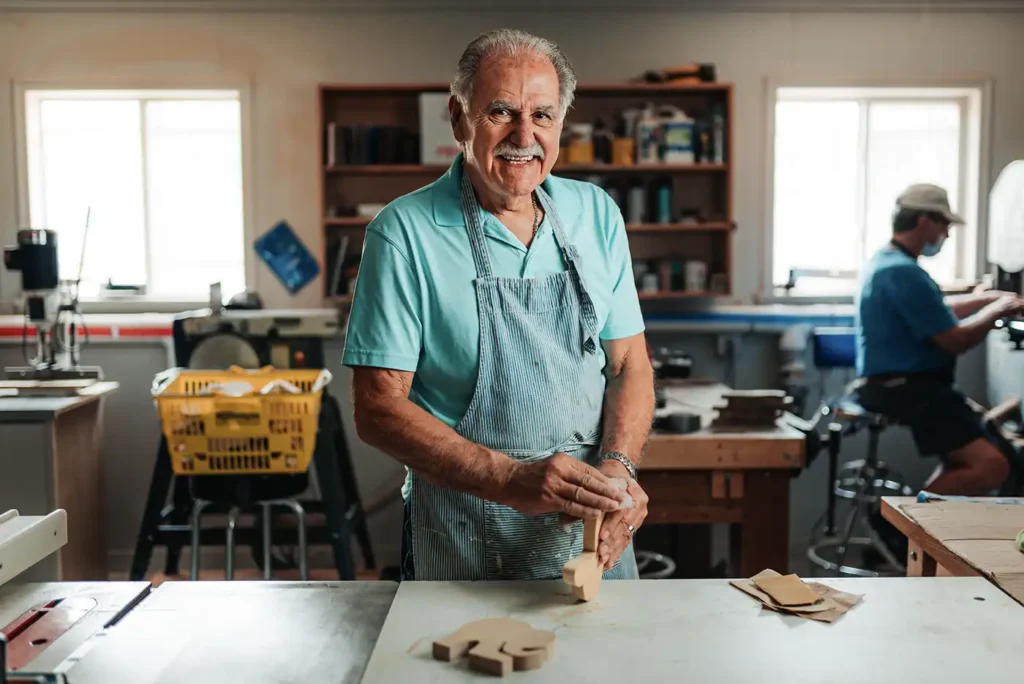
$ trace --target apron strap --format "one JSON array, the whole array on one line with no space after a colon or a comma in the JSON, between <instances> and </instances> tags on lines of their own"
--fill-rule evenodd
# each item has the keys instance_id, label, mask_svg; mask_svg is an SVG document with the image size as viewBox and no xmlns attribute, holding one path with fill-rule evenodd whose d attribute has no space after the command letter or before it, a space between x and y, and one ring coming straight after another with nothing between
<instances>
[{"instance_id":1,"label":"apron strap","mask_svg":"<svg viewBox=\"0 0 1024 684\"><path fill-rule=\"evenodd\" d=\"M463 162L461 190L461 202L463 214L465 219L473 257L478 277L485 278L492 277L493 271L486 245L486 240L482 225L480 212L482 211L476 197L468 174Z\"/></svg>"},{"instance_id":2,"label":"apron strap","mask_svg":"<svg viewBox=\"0 0 1024 684\"><path fill-rule=\"evenodd\" d=\"M553 207L551 199L542 186L538 186L536 191L546 216L551 222L556 243L560 249L571 279L575 283L581 311L581 342L584 352L592 354L597 352L598 319L593 302L586 288L579 264L580 256L575 246L569 243L560 219Z\"/></svg>"}]
</instances>

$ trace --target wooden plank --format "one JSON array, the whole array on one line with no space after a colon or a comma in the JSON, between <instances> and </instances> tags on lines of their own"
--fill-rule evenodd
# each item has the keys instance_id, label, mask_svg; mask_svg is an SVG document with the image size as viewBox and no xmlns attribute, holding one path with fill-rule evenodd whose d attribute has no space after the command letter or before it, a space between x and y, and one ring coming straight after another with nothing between
<instances>
[{"instance_id":1,"label":"wooden plank","mask_svg":"<svg viewBox=\"0 0 1024 684\"><path fill-rule=\"evenodd\" d=\"M731 471L729 474L729 499L742 499L744 495L744 471Z\"/></svg>"},{"instance_id":2,"label":"wooden plank","mask_svg":"<svg viewBox=\"0 0 1024 684\"><path fill-rule=\"evenodd\" d=\"M745 496L742 503L743 517L742 523L731 530L732 546L734 552L738 551L740 576L750 577L765 569L770 568L785 575L788 571L789 553L789 494L790 476L787 472L770 470L748 475L745 485Z\"/></svg>"},{"instance_id":3,"label":"wooden plank","mask_svg":"<svg viewBox=\"0 0 1024 684\"><path fill-rule=\"evenodd\" d=\"M916 522L903 513L899 506L903 503L911 503L916 500L912 497L883 497L881 510L884 518L891 523L913 543L936 562L955 575L960 576L979 576L981 573L932 536Z\"/></svg>"},{"instance_id":4,"label":"wooden plank","mask_svg":"<svg viewBox=\"0 0 1024 684\"><path fill-rule=\"evenodd\" d=\"M712 470L773 469L801 469L805 463L805 441L803 435L794 429L786 427L778 427L773 430L714 432L706 430L683 435L656 433L650 436L644 457L638 467L647 470L680 469Z\"/></svg>"},{"instance_id":5,"label":"wooden plank","mask_svg":"<svg viewBox=\"0 0 1024 684\"><path fill-rule=\"evenodd\" d=\"M935 559L924 551L918 543L908 540L907 567L907 577L928 577L936 575L937 565Z\"/></svg>"},{"instance_id":6,"label":"wooden plank","mask_svg":"<svg viewBox=\"0 0 1024 684\"><path fill-rule=\"evenodd\" d=\"M726 473L722 471L714 471L711 475L711 497L714 499L722 499L726 498Z\"/></svg>"}]
</instances>

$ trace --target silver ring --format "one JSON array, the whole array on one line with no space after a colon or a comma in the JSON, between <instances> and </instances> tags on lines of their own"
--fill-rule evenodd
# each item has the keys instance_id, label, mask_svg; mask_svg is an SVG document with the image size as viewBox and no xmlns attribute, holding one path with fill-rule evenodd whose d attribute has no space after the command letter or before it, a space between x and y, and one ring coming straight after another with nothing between
<instances>
[{"instance_id":1,"label":"silver ring","mask_svg":"<svg viewBox=\"0 0 1024 684\"><path fill-rule=\"evenodd\" d=\"M632 537L635 529L631 524L626 523L630 537Z\"/></svg>"}]
</instances>

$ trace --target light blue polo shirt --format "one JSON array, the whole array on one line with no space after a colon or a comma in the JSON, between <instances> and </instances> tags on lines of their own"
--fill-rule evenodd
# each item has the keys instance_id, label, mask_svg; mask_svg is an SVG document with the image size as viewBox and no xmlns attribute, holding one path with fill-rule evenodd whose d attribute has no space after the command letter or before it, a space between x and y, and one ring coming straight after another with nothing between
<instances>
[{"instance_id":1,"label":"light blue polo shirt","mask_svg":"<svg viewBox=\"0 0 1024 684\"><path fill-rule=\"evenodd\" d=\"M369 366L415 372L410 398L453 428L467 411L475 387L479 352L479 317L473 281L477 276L460 201L462 166L461 153L447 173L435 182L388 204L367 228L347 333L343 364L347 366ZM593 184L550 176L543 182L570 242L579 250L582 276L595 307L603 340L620 339L644 332L644 323L637 296L626 232L620 210L606 192ZM541 224L529 250L494 215L484 212L483 227L495 277L541 278L566 270L548 217ZM558 396L546 399L557 405Z\"/></svg>"},{"instance_id":2,"label":"light blue polo shirt","mask_svg":"<svg viewBox=\"0 0 1024 684\"><path fill-rule=\"evenodd\" d=\"M940 288L916 260L896 248L886 247L879 251L863 270L860 292L856 302L856 314L858 334L857 371L861 377L883 374L895 374L951 370L956 358L942 349L930 338L957 325L957 319L945 300Z\"/></svg>"}]
</instances>

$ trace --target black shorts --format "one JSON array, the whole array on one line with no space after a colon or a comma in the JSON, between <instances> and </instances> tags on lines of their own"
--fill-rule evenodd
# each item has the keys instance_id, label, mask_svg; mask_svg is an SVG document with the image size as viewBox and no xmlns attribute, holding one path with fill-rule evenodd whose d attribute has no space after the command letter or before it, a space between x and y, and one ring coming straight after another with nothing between
<instances>
[{"instance_id":1,"label":"black shorts","mask_svg":"<svg viewBox=\"0 0 1024 684\"><path fill-rule=\"evenodd\" d=\"M881 413L910 428L919 454L923 456L939 455L943 456L975 440L986 436L981 416L967 402L966 397L949 382L927 376L920 378L909 375L902 385L891 381L885 383L869 382L860 387L856 394L858 403L869 411Z\"/></svg>"}]
</instances>

